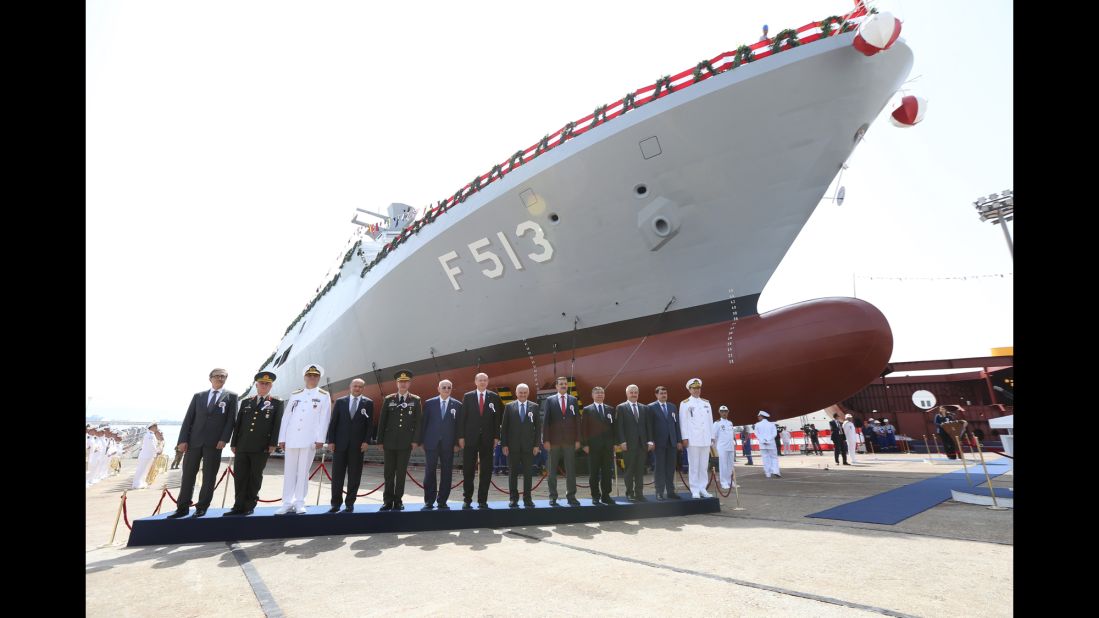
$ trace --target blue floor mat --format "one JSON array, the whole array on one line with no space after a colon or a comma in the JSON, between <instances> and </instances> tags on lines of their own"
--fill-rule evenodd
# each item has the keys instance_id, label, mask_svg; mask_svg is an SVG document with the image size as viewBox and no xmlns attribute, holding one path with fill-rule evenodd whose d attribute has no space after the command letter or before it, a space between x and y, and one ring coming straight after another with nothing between
<instances>
[{"instance_id":1,"label":"blue floor mat","mask_svg":"<svg viewBox=\"0 0 1099 618\"><path fill-rule=\"evenodd\" d=\"M988 488L967 484L964 470L958 470L914 483L873 496L807 515L809 517L891 525L896 524L951 498L951 490L960 490L978 494L988 494ZM998 462L989 466L989 475L995 478L1009 471L1012 466ZM984 473L978 465L976 470L970 469L970 477L974 483L985 483ZM996 488L997 497L1013 497L1013 493L1005 488Z\"/></svg>"}]
</instances>

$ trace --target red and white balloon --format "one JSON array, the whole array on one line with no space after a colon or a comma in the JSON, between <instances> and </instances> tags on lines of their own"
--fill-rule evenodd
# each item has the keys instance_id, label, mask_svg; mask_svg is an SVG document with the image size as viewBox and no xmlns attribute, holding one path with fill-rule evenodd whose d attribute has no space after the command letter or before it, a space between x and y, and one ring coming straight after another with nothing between
<instances>
[{"instance_id":1,"label":"red and white balloon","mask_svg":"<svg viewBox=\"0 0 1099 618\"><path fill-rule=\"evenodd\" d=\"M895 43L901 32L901 21L888 12L880 12L871 16L862 22L853 43L855 49L867 56L872 56L881 51L888 49Z\"/></svg>"},{"instance_id":2,"label":"red and white balloon","mask_svg":"<svg viewBox=\"0 0 1099 618\"><path fill-rule=\"evenodd\" d=\"M915 125L921 122L926 112L928 103L925 99L913 95L909 95L902 98L900 104L893 110L890 120L896 126L903 128L907 128Z\"/></svg>"}]
</instances>

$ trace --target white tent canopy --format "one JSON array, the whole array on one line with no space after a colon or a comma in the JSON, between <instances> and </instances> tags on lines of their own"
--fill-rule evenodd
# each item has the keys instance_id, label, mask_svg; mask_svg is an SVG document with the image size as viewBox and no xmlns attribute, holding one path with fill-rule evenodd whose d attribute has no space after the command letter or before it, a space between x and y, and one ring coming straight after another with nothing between
<instances>
[{"instance_id":1,"label":"white tent canopy","mask_svg":"<svg viewBox=\"0 0 1099 618\"><path fill-rule=\"evenodd\" d=\"M988 421L991 429L1013 429L1013 414L1001 417L993 418Z\"/></svg>"}]
</instances>

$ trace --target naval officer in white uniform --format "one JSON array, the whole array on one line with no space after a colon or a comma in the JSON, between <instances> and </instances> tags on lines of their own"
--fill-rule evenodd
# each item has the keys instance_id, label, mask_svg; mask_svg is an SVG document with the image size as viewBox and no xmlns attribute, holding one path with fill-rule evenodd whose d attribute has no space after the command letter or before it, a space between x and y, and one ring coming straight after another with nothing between
<instances>
[{"instance_id":1,"label":"naval officer in white uniform","mask_svg":"<svg viewBox=\"0 0 1099 618\"><path fill-rule=\"evenodd\" d=\"M317 386L323 374L323 368L316 364L308 364L304 370L305 388L294 391L286 402L279 432L279 447L284 450L284 482L282 507L276 511L277 516L292 512L300 514L307 513L304 505L308 482L309 469L313 461L316 450L323 446L331 416L331 395Z\"/></svg>"},{"instance_id":2,"label":"naval officer in white uniform","mask_svg":"<svg viewBox=\"0 0 1099 618\"><path fill-rule=\"evenodd\" d=\"M679 404L679 418L683 444L687 448L689 471L689 487L693 498L709 498L713 496L706 491L708 480L707 475L712 434L713 418L710 403L700 397L702 382L699 378L693 378L685 385L692 395Z\"/></svg>"},{"instance_id":3,"label":"naval officer in white uniform","mask_svg":"<svg viewBox=\"0 0 1099 618\"><path fill-rule=\"evenodd\" d=\"M755 432L760 444L760 450L762 457L765 476L769 478L773 476L781 478L778 456L777 429L776 425L768 420L770 414L764 411L759 411L758 418L755 428Z\"/></svg>"},{"instance_id":4,"label":"naval officer in white uniform","mask_svg":"<svg viewBox=\"0 0 1099 618\"><path fill-rule=\"evenodd\" d=\"M719 409L720 419L712 424L712 444L718 454L719 464L719 479L721 488L726 490L735 485L732 481L735 447L735 433L733 425L727 418L729 411L728 406L722 405Z\"/></svg>"},{"instance_id":5,"label":"naval officer in white uniform","mask_svg":"<svg viewBox=\"0 0 1099 618\"><path fill-rule=\"evenodd\" d=\"M135 475L131 487L133 489L142 489L147 488L146 478L160 450L155 431L158 423L152 423L148 427L144 437L137 464L135 471Z\"/></svg>"}]
</instances>

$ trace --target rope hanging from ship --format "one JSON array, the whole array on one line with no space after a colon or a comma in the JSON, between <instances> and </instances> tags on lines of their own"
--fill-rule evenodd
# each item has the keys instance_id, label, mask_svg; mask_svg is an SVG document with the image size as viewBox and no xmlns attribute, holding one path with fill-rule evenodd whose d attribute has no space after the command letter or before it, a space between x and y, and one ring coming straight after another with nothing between
<instances>
[{"instance_id":1,"label":"rope hanging from ship","mask_svg":"<svg viewBox=\"0 0 1099 618\"><path fill-rule=\"evenodd\" d=\"M652 101L692 85L709 77L760 59L754 52L765 49L763 57L818 40L854 30L856 26L851 20L878 12L860 3L854 11L843 16L833 15L818 22L812 22L797 29L785 29L772 39L765 39L751 45L739 45L734 52L725 52L710 60L703 60L694 67L673 75L665 75L656 81L655 85L640 90L645 92L654 87L654 93L645 102ZM557 134L558 139L550 146L551 135L545 135L536 145L516 152L506 161L508 173L524 164L528 153L531 160L600 124L621 116L638 107L636 91L628 94L620 101L610 105L600 105L592 115L588 125L577 131L577 126L589 118L570 122ZM361 270L360 277L365 277L367 273L413 233L418 232L425 224L434 222L440 214L465 201L470 196L504 176L503 164L496 164L487 175L479 175L468 185L459 190L451 197L440 202L435 212L408 226L400 236L383 246L376 257ZM320 291L285 331L284 337L334 285L339 278L338 274ZM800 40L799 34L810 30L820 30ZM607 114L608 108L622 108L614 114ZM690 75L694 80L675 84ZM340 268L349 260L353 250L345 258Z\"/></svg>"}]
</instances>

